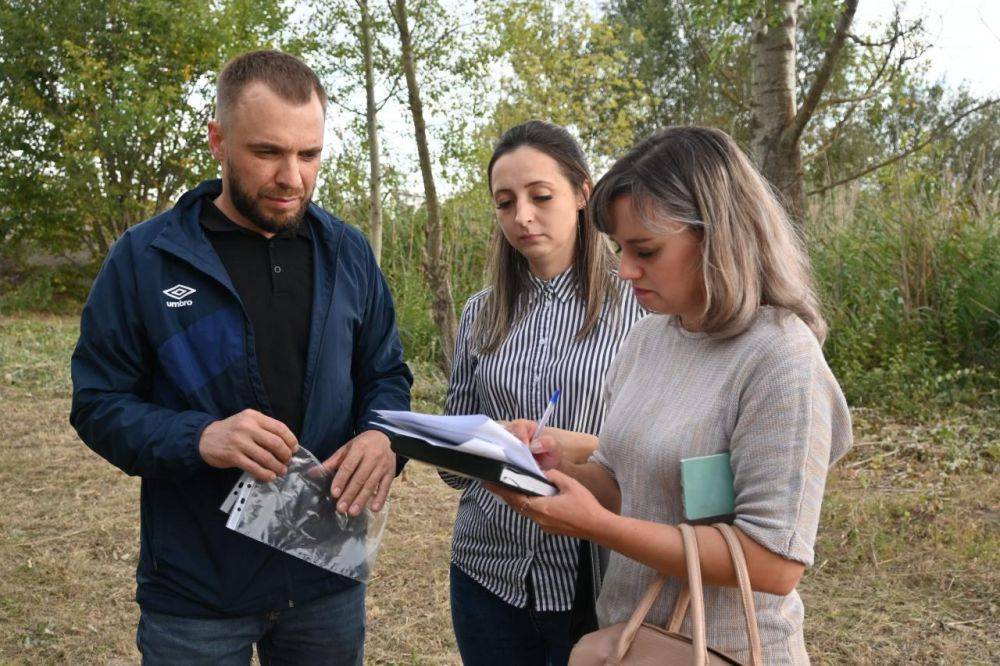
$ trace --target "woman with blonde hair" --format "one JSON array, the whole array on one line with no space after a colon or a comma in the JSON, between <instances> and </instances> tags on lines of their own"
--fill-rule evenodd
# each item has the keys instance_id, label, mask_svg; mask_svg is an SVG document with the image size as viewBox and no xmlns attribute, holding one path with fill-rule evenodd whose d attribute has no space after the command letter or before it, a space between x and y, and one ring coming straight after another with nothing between
<instances>
[{"instance_id":1,"label":"woman with blonde hair","mask_svg":"<svg viewBox=\"0 0 1000 666\"><path fill-rule=\"evenodd\" d=\"M546 433L531 447L561 491L556 497L532 498L495 489L510 505L549 532L592 540L613 551L596 610L601 627L626 620L658 571L671 576L647 621L664 626L686 574L679 524L684 521L680 479L681 459L728 452L735 485L735 527L747 559L766 664L808 664L803 637L803 605L795 588L806 566L811 564L827 470L852 444L850 415L843 395L820 350L827 330L811 285L807 257L777 198L731 138L717 129L673 126L639 143L599 181L592 199L593 222L620 246L620 276L630 281L638 301L654 313L635 326L607 374L608 414L600 433L600 446L586 464L564 456L577 439L573 433ZM745 661L750 656L735 576L722 535L708 526L695 528L706 592L707 643ZM528 442L534 432L530 421L519 421L510 427Z\"/></svg>"},{"instance_id":2,"label":"woman with blonde hair","mask_svg":"<svg viewBox=\"0 0 1000 666\"><path fill-rule=\"evenodd\" d=\"M607 238L590 223L586 204L593 186L583 151L566 129L543 121L528 121L506 131L497 144L486 169L497 222L491 249L489 287L471 297L462 312L446 406L448 414L482 413L498 420L539 417L556 389L562 393L549 422L557 434L560 428L585 433L564 450L567 460L586 461L593 451L605 412L602 390L605 373L627 331L644 313L627 285L615 273L617 262ZM586 581L589 549L573 538L541 534L539 528L501 503L479 483L441 473L446 482L462 491L453 537L451 580L452 619L463 663L472 666L489 664L564 665L574 642L586 628L586 615L593 616L593 600Z\"/></svg>"}]
</instances>

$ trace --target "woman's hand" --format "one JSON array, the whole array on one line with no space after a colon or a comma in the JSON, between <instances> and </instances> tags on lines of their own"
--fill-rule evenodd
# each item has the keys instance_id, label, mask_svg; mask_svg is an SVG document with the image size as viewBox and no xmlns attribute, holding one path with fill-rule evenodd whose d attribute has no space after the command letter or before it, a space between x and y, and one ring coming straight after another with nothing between
<instances>
[{"instance_id":1,"label":"woman's hand","mask_svg":"<svg viewBox=\"0 0 1000 666\"><path fill-rule=\"evenodd\" d=\"M516 511L532 520L545 532L592 540L605 529L614 515L600 504L593 494L580 483L569 476L557 470L551 470L547 472L548 479L560 489L557 495L549 497L534 497L493 484L486 484L487 488L497 495Z\"/></svg>"},{"instance_id":2,"label":"woman's hand","mask_svg":"<svg viewBox=\"0 0 1000 666\"><path fill-rule=\"evenodd\" d=\"M519 419L505 423L505 427L527 445L542 470L549 470L558 467L563 458L562 449L555 435L553 428L545 428L541 437L533 441L537 426L536 422L524 419Z\"/></svg>"},{"instance_id":3,"label":"woman's hand","mask_svg":"<svg viewBox=\"0 0 1000 666\"><path fill-rule=\"evenodd\" d=\"M542 435L535 440L536 422L524 419L518 419L505 423L506 428L528 446L543 470L559 468L563 461L579 464L585 463L597 447L598 440L595 436L584 433L579 433L552 427L545 427Z\"/></svg>"}]
</instances>

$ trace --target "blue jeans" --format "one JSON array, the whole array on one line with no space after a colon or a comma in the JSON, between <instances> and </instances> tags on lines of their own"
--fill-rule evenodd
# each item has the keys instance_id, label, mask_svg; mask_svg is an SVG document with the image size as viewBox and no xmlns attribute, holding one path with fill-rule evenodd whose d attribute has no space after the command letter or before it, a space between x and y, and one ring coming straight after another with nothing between
<instances>
[{"instance_id":1,"label":"blue jeans","mask_svg":"<svg viewBox=\"0 0 1000 666\"><path fill-rule=\"evenodd\" d=\"M521 666L562 666L566 664L575 639L573 628L573 611L537 611L533 609L533 595L529 586L529 600L526 608L518 608L505 602L452 564L451 569L451 607L453 624L460 653L464 666L507 666L514 664Z\"/></svg>"},{"instance_id":2,"label":"blue jeans","mask_svg":"<svg viewBox=\"0 0 1000 666\"><path fill-rule=\"evenodd\" d=\"M357 585L331 595L288 609L240 617L219 619L179 617L145 610L141 611L136 640L144 665L204 664L208 666L246 666L250 661L255 643L262 666L293 664L327 664L347 666L362 666L365 631L364 585Z\"/></svg>"}]
</instances>

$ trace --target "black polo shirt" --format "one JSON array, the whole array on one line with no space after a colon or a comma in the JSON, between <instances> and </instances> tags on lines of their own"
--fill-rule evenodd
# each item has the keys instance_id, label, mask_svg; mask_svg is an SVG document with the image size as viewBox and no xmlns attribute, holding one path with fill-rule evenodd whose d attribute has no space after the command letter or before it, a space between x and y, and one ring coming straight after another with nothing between
<instances>
[{"instance_id":1,"label":"black polo shirt","mask_svg":"<svg viewBox=\"0 0 1000 666\"><path fill-rule=\"evenodd\" d=\"M300 436L303 417L303 389L311 319L313 284L313 240L309 222L305 218L295 230L287 230L269 239L234 223L213 204L212 197L203 197L200 222L208 238L226 269L249 317L254 334L257 363L270 405L270 415L286 424L296 435Z\"/></svg>"}]
</instances>

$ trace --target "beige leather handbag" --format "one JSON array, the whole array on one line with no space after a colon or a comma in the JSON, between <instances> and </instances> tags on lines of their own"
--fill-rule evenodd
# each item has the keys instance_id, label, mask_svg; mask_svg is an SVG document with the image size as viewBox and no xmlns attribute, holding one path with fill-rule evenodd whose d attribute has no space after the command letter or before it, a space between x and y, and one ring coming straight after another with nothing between
<instances>
[{"instance_id":1,"label":"beige leather handbag","mask_svg":"<svg viewBox=\"0 0 1000 666\"><path fill-rule=\"evenodd\" d=\"M693 528L685 523L679 526L682 535L688 579L678 598L666 629L644 623L645 618L666 582L667 575L659 575L651 584L628 620L585 635L573 648L569 661L569 666L638 666L672 664L692 664L706 666L741 664L736 659L706 645L704 603L698 548ZM763 666L762 654L754 604L743 550L732 527L725 524L715 524L727 543L738 581L746 619L752 666ZM690 604L691 618L692 637L678 633Z\"/></svg>"}]
</instances>

